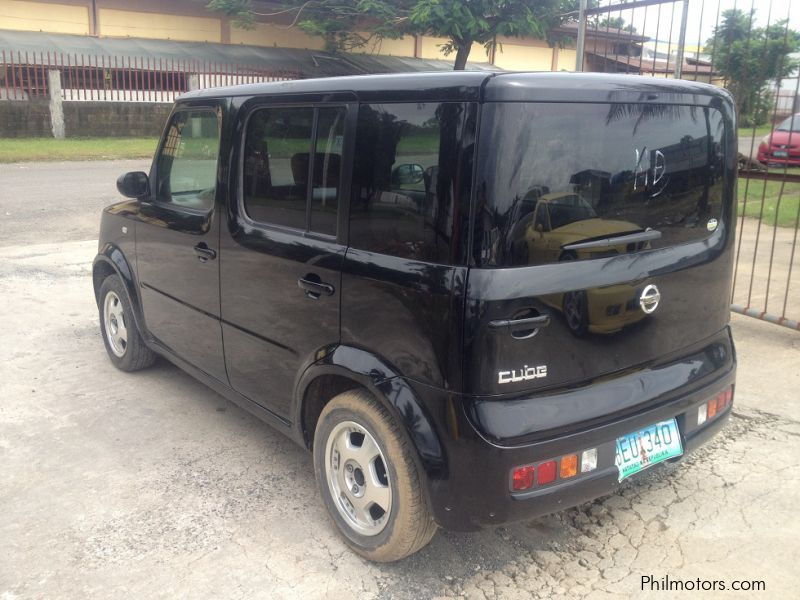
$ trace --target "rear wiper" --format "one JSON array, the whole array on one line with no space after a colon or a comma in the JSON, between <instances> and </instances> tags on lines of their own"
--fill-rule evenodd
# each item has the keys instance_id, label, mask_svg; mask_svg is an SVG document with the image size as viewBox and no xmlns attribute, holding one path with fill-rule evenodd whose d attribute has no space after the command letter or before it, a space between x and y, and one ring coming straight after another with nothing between
<instances>
[{"instance_id":1,"label":"rear wiper","mask_svg":"<svg viewBox=\"0 0 800 600\"><path fill-rule=\"evenodd\" d=\"M577 250L599 248L606 248L626 244L654 240L658 239L663 235L660 231L649 228L643 231L632 233L622 233L599 239L589 241L573 243L562 246L562 250Z\"/></svg>"}]
</instances>

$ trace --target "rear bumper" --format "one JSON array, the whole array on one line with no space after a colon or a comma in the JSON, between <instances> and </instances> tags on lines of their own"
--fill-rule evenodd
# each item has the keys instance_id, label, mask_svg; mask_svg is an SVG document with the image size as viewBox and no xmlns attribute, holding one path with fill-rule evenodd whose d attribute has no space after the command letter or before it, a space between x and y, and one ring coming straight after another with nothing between
<instances>
[{"instance_id":1,"label":"rear bumper","mask_svg":"<svg viewBox=\"0 0 800 600\"><path fill-rule=\"evenodd\" d=\"M681 457L671 461L678 462L718 433L730 415L730 406L700 426L697 421L698 408L717 394L732 386L735 379L735 360L732 349L728 360L698 385L685 385L670 391L668 400L645 403L645 408L630 414L564 433L541 435L535 441L510 445L498 440L490 440L469 417L470 402L453 395L447 398L448 405L461 404L460 419L439 423L444 431L447 465L445 477L428 480L430 501L437 523L447 530L474 530L484 526L537 517L567 508L611 493L620 486L615 462L615 444L617 438L670 418L676 418L684 451ZM512 493L509 483L511 471L518 466L554 459L567 454L578 453L596 447L598 456L596 470L542 486L535 486L529 491ZM635 479L650 470L662 468L660 463L630 478Z\"/></svg>"}]
</instances>

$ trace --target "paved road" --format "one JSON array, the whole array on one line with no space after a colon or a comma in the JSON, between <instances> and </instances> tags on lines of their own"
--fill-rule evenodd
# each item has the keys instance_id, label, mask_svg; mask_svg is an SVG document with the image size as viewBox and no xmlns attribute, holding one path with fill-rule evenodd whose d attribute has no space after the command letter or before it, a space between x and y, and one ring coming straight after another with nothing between
<instances>
[{"instance_id":1,"label":"paved road","mask_svg":"<svg viewBox=\"0 0 800 600\"><path fill-rule=\"evenodd\" d=\"M314 485L310 456L273 430L166 363L132 376L116 371L105 357L91 292L90 263L96 248L92 223L61 227L62 211L44 211L33 220L25 211L54 196L73 199L94 203L39 166L37 177L61 183L11 200L4 194L0 206L13 202L22 212L4 217L0 257L0 531L0 599L144 597L185 598L426 598L435 596L481 598L622 598L639 596L641 576L689 580L765 580L768 592L747 597L791 597L800 585L800 524L795 515L800 483L796 457L800 451L800 335L786 330L734 315L740 365L734 416L722 435L683 463L625 486L618 494L548 517L467 534L441 533L417 555L395 565L370 565L350 553L331 528ZM93 179L101 180L129 167L92 163ZM39 244L29 238L35 232L63 233L59 242ZM79 203L78 208L96 218L97 207ZM686 593L658 594L662 598L683 598Z\"/></svg>"},{"instance_id":2,"label":"paved road","mask_svg":"<svg viewBox=\"0 0 800 600\"><path fill-rule=\"evenodd\" d=\"M149 161L141 160L0 164L0 246L58 241L97 239L101 209L119 198L115 183L118 176L125 172L136 170L149 170Z\"/></svg>"},{"instance_id":3,"label":"paved road","mask_svg":"<svg viewBox=\"0 0 800 600\"><path fill-rule=\"evenodd\" d=\"M738 144L739 152L747 156L755 157L757 154L760 138L754 141L754 137L744 136L739 136L738 140Z\"/></svg>"}]
</instances>

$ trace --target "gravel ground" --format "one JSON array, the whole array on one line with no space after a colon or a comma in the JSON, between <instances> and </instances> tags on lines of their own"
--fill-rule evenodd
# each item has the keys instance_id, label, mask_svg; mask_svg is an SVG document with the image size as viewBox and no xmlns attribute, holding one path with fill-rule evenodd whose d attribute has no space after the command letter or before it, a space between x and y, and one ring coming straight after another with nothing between
<instances>
[{"instance_id":1,"label":"gravel ground","mask_svg":"<svg viewBox=\"0 0 800 600\"><path fill-rule=\"evenodd\" d=\"M96 250L97 198L113 199L113 180L127 163L90 163L79 178L76 163L32 166L33 171L0 165L0 299L0 598L59 598L154 597L177 598L417 598L466 596L472 598L620 598L641 596L641 577L678 580L764 580L767 591L738 597L792 598L800 585L800 524L795 515L800 489L797 454L800 449L800 334L739 316L733 318L740 364L734 414L720 437L681 463L627 484L619 493L549 517L466 534L440 532L429 546L410 559L391 565L371 565L349 552L333 531L316 492L311 457L276 432L165 362L133 376L116 371L105 357L91 290L90 264ZM687 593L665 592L656 597L686 598ZM730 592L710 592L699 597L730 597ZM61 228L65 212L70 212L71 226Z\"/></svg>"}]
</instances>

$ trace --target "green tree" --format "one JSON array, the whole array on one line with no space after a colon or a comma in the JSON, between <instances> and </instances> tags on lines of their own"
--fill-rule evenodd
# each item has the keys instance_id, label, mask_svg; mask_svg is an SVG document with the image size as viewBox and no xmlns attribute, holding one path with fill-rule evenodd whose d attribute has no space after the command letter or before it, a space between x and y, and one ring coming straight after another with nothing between
<instances>
[{"instance_id":1,"label":"green tree","mask_svg":"<svg viewBox=\"0 0 800 600\"><path fill-rule=\"evenodd\" d=\"M326 40L326 47L332 51L357 49L375 40L399 38L407 34L431 35L449 40L442 46L445 55L456 52L454 69L464 69L474 43L482 44L487 50L495 46L497 36L528 36L547 40L551 45L564 44L564 39L553 36L553 29L566 21L576 20L578 0L329 0L287 1L271 12L256 10L251 0L210 0L208 8L230 15L236 27L253 27L256 17L284 15L291 18L291 26L297 26L309 34L320 36Z\"/></svg>"},{"instance_id":2,"label":"green tree","mask_svg":"<svg viewBox=\"0 0 800 600\"><path fill-rule=\"evenodd\" d=\"M626 25L624 18L618 16L616 17L608 17L598 21L595 28L602 30L603 29L618 30L625 31L629 33L636 33L636 29L632 24Z\"/></svg>"},{"instance_id":3,"label":"green tree","mask_svg":"<svg viewBox=\"0 0 800 600\"><path fill-rule=\"evenodd\" d=\"M705 51L713 56L713 70L724 77L727 87L734 97L742 124L748 126L764 124L767 120L771 111L772 95L768 83L788 76L799 64L788 55L800 49L800 33L787 28L787 21L781 21L767 27L758 27L754 25L755 11L747 13L736 9L723 11L721 22L705 45Z\"/></svg>"}]
</instances>

